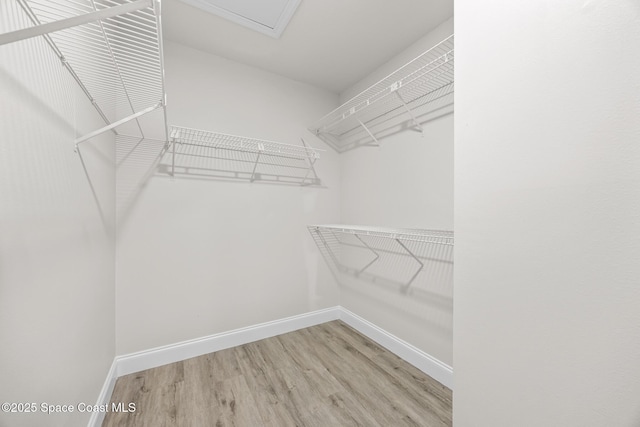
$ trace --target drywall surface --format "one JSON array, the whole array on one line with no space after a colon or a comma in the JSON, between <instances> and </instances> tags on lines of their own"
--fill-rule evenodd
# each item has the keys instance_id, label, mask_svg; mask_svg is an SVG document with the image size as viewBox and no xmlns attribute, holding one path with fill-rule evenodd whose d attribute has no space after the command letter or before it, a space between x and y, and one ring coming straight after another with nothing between
<instances>
[{"instance_id":1,"label":"drywall surface","mask_svg":"<svg viewBox=\"0 0 640 427\"><path fill-rule=\"evenodd\" d=\"M379 147L361 147L341 154L341 223L350 224L391 227L453 230L453 108L449 106L433 114L417 117L423 124L424 133L406 130L381 139ZM413 283L409 294L401 293L404 284L412 277L406 271L414 271L418 266L398 243L390 241L367 242L381 245L395 260L383 254L380 260L366 270L373 274L356 277L341 274L341 305L433 356L446 364L452 364L452 292L453 248L431 245L418 248L426 267ZM342 103L453 33L453 20L448 20L340 96ZM362 249L360 258L352 249L348 262L363 268L374 256Z\"/></svg>"},{"instance_id":2,"label":"drywall surface","mask_svg":"<svg viewBox=\"0 0 640 427\"><path fill-rule=\"evenodd\" d=\"M44 40L37 38L0 46L0 313L0 403L36 403L36 413L0 413L0 426L79 426L87 424L90 413L82 412L47 414L42 412L41 404L62 405L95 404L115 354L114 231L114 154L113 137L107 134L82 146L81 157L74 150L74 138L104 125ZM0 2L0 33L30 25L16 2Z\"/></svg>"},{"instance_id":3,"label":"drywall surface","mask_svg":"<svg viewBox=\"0 0 640 427\"><path fill-rule=\"evenodd\" d=\"M123 354L196 338L336 305L339 301L338 289L327 267L317 255L314 243L306 228L307 224L339 220L339 170L336 152L326 151L315 166L323 185L319 188L213 178L215 166L205 157L191 169L183 168L180 160L175 180L168 175L172 155L167 155L136 199L125 218L118 223L117 266L117 353ZM169 120L172 124L299 145L303 136L313 147L326 148L307 133L305 126L337 105L337 96L329 92L173 43L165 44ZM237 165L230 161L228 169Z\"/></svg>"},{"instance_id":4,"label":"drywall surface","mask_svg":"<svg viewBox=\"0 0 640 427\"><path fill-rule=\"evenodd\" d=\"M640 154L640 4L631 1L483 2L460 0L455 4L456 30L455 217L456 221L454 347L454 420L456 427L533 426L640 426Z\"/></svg>"}]
</instances>

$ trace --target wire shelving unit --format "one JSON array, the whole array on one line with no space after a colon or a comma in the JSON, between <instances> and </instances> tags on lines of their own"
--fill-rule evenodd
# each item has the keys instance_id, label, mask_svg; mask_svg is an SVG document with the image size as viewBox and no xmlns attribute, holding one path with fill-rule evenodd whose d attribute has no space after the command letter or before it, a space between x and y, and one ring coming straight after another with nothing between
<instances>
[{"instance_id":1,"label":"wire shelving unit","mask_svg":"<svg viewBox=\"0 0 640 427\"><path fill-rule=\"evenodd\" d=\"M454 89L454 36L452 35L368 88L325 116L310 127L309 130L337 151L342 152L365 145L377 145L380 139L389 128L403 123L411 128L422 131L420 117L452 103L451 95Z\"/></svg>"},{"instance_id":2,"label":"wire shelving unit","mask_svg":"<svg viewBox=\"0 0 640 427\"><path fill-rule=\"evenodd\" d=\"M268 181L286 184L319 185L321 181L317 175L314 166L323 150L308 147L302 139L302 145L294 145L265 140L176 126L170 126L170 141L172 145L172 156L170 170L171 175L181 174L198 175L224 179L242 179L250 181Z\"/></svg>"},{"instance_id":3,"label":"wire shelving unit","mask_svg":"<svg viewBox=\"0 0 640 427\"><path fill-rule=\"evenodd\" d=\"M359 277L368 274L379 275L388 273L392 270L398 277L388 280L399 284L403 293L407 293L416 280L434 260L447 262L451 259L454 242L453 230L407 229L346 225L309 225L308 229L325 260L335 275L341 273ZM346 251L354 248L363 254L359 256L347 256ZM380 271L374 271L378 265ZM392 264L394 269L388 269Z\"/></svg>"},{"instance_id":4,"label":"wire shelving unit","mask_svg":"<svg viewBox=\"0 0 640 427\"><path fill-rule=\"evenodd\" d=\"M129 122L136 124L132 128L144 138L147 130L140 117L159 108L163 108L164 137L168 139L164 77L164 67L159 0L17 0L33 26L0 35L0 45L34 37L42 36L87 97L106 125L75 140L76 146L104 132L111 131L118 135L117 127Z\"/></svg>"}]
</instances>

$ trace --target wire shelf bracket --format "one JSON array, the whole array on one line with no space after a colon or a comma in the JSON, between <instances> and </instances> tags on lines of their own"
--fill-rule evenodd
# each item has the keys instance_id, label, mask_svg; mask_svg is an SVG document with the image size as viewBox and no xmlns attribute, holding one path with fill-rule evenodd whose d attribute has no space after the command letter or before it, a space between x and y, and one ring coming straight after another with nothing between
<instances>
[{"instance_id":1,"label":"wire shelf bracket","mask_svg":"<svg viewBox=\"0 0 640 427\"><path fill-rule=\"evenodd\" d=\"M106 126L75 140L75 149L81 143L107 131L118 135L117 127L134 119L141 137L145 138L145 130L137 118L161 107L163 111L165 141L168 141L168 127L166 121L166 97L164 79L164 63L161 32L161 9L159 0L16 0L34 26L0 34L0 45L35 37L42 36L99 114Z\"/></svg>"},{"instance_id":2,"label":"wire shelf bracket","mask_svg":"<svg viewBox=\"0 0 640 427\"><path fill-rule=\"evenodd\" d=\"M176 176L176 169L181 166L176 160L182 158L184 164L184 160L188 158L209 159L223 159L226 165L240 166L237 170L229 171L236 178L246 178L250 182L264 180L264 172L260 172L262 168L268 167L280 171L284 169L291 169L302 172L294 176L287 176L287 183L296 183L302 186L319 184L320 180L315 170L315 164L323 150L309 147L303 138L301 146L265 140L176 126L171 126L169 139L172 145L170 175ZM182 165L185 170L197 165ZM227 154L222 156L221 151Z\"/></svg>"},{"instance_id":3,"label":"wire shelf bracket","mask_svg":"<svg viewBox=\"0 0 640 427\"><path fill-rule=\"evenodd\" d=\"M411 242L415 245L423 244L453 246L453 232L445 230L403 229L340 225L309 225L308 229L314 238L326 262L338 272L350 273L357 277L364 273L381 260L381 252L390 252L389 249L380 249L367 242L367 238L380 238L395 242L400 248L401 252L394 251L405 256L410 256L417 264L416 271L408 271L412 275L401 285L401 292L405 294L409 292L412 285L418 276L425 268L425 264L418 253L407 244ZM361 267L348 267L341 258L341 248L348 243L339 237L341 235L351 236L361 244L361 248L372 253L375 257Z\"/></svg>"},{"instance_id":4,"label":"wire shelf bracket","mask_svg":"<svg viewBox=\"0 0 640 427\"><path fill-rule=\"evenodd\" d=\"M451 35L439 43L349 100L313 124L309 130L337 151L342 152L361 146L378 144L381 137L391 128L402 125L406 122L410 123L410 127L423 133L423 128L419 118L443 107L443 103L452 101L449 96L453 93L454 75L454 36Z\"/></svg>"}]
</instances>

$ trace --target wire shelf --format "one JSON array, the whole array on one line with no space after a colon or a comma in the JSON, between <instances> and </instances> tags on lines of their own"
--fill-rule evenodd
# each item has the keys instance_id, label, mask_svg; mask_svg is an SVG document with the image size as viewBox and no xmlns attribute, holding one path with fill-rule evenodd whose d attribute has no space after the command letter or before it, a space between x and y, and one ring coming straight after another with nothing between
<instances>
[{"instance_id":1,"label":"wire shelf","mask_svg":"<svg viewBox=\"0 0 640 427\"><path fill-rule=\"evenodd\" d=\"M338 280L341 273L361 278L367 277L372 281L384 281L398 285L403 292L407 293L411 287L417 283L428 281L438 275L442 276L444 265L449 272L452 261L454 239L453 230L403 229L380 227L371 227L347 225L310 225L308 228L323 257Z\"/></svg>"},{"instance_id":2,"label":"wire shelf","mask_svg":"<svg viewBox=\"0 0 640 427\"><path fill-rule=\"evenodd\" d=\"M368 88L325 116L308 129L340 153L359 146L375 144L391 127L404 123L415 129L422 130L420 121L421 117L452 103L452 95L454 88L454 36L452 35Z\"/></svg>"},{"instance_id":3,"label":"wire shelf","mask_svg":"<svg viewBox=\"0 0 640 427\"><path fill-rule=\"evenodd\" d=\"M158 131L142 121L139 117L165 105L165 92L160 15L160 2L156 0L17 0L34 26L17 32L12 39L10 34L1 35L3 43L42 35L66 68L79 85L107 126L75 141L79 143L109 129L118 135L117 127L131 121L129 128L144 137L146 133ZM165 140L168 136L165 111L163 132Z\"/></svg>"},{"instance_id":4,"label":"wire shelf","mask_svg":"<svg viewBox=\"0 0 640 427\"><path fill-rule=\"evenodd\" d=\"M265 140L176 126L171 126L170 137L172 144L172 156L171 173L198 175L224 179L244 179L252 182L257 180L300 185L320 185L320 180L315 171L314 165L323 150L308 147L304 143L300 146Z\"/></svg>"},{"instance_id":5,"label":"wire shelf","mask_svg":"<svg viewBox=\"0 0 640 427\"><path fill-rule=\"evenodd\" d=\"M311 225L307 227L311 230L323 232L340 233L355 235L378 237L390 239L398 239L406 241L411 241L434 244L447 245L454 245L454 239L453 231L443 230L419 229L404 229L383 227L345 225L336 225L330 224L328 225Z\"/></svg>"}]
</instances>

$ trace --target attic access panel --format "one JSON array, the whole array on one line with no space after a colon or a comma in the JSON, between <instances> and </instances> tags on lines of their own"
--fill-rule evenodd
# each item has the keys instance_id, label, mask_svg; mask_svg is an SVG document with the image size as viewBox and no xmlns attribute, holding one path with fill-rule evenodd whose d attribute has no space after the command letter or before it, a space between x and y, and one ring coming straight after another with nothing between
<instances>
[{"instance_id":1,"label":"attic access panel","mask_svg":"<svg viewBox=\"0 0 640 427\"><path fill-rule=\"evenodd\" d=\"M214 14L251 29L275 38L279 38L296 10L301 0L179 0L182 2L198 8L209 13Z\"/></svg>"}]
</instances>

